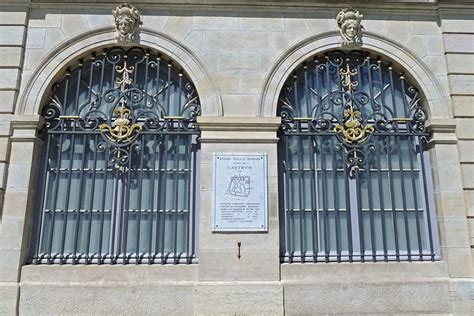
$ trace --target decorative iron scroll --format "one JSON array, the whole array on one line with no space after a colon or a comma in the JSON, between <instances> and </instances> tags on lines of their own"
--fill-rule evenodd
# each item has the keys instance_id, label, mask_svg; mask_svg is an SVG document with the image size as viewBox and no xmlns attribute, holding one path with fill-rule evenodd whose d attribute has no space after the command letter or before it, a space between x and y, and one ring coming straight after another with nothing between
<instances>
[{"instance_id":1,"label":"decorative iron scroll","mask_svg":"<svg viewBox=\"0 0 474 316\"><path fill-rule=\"evenodd\" d=\"M49 133L98 133L110 147L109 162L117 168L127 163L134 150L139 150L140 146L137 139L141 134L158 133L198 133L196 118L201 112L199 97L189 79L167 59L142 48L134 47L127 50L115 47L104 50L101 54L93 53L88 61L80 61L73 69L68 69L65 78L53 86L53 94L49 103L43 108L43 114L46 119L46 127ZM100 143L97 150L104 150L104 144Z\"/></svg>"},{"instance_id":2,"label":"decorative iron scroll","mask_svg":"<svg viewBox=\"0 0 474 316\"><path fill-rule=\"evenodd\" d=\"M288 79L280 95L278 112L282 119L282 132L286 135L296 135L333 136L338 139L337 150L342 146L346 152L346 162L352 174L364 164L366 154L377 149L371 142L371 138L377 136L389 137L399 135L410 135L423 133L425 129L426 114L419 104L418 90L406 82L403 74L397 72L389 65L383 64L380 59L375 58L362 51L354 51L348 52L336 51L322 56L316 56L313 60L307 61Z\"/></svg>"}]
</instances>

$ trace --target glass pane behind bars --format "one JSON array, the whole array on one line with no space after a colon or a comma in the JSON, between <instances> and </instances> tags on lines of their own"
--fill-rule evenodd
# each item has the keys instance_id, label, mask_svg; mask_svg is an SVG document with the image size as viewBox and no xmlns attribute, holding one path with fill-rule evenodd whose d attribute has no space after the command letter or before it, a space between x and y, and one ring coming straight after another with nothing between
<instances>
[{"instance_id":1,"label":"glass pane behind bars","mask_svg":"<svg viewBox=\"0 0 474 316\"><path fill-rule=\"evenodd\" d=\"M286 82L280 95L278 113L282 118L279 148L281 201L280 205L284 240L282 247L282 260L286 262L353 261L434 260L435 252L430 191L429 168L426 161L424 143L428 135L424 131L425 113L419 106L419 101L417 89L407 83L403 75L381 60L361 51L343 52L335 51L308 60L295 70ZM356 137L360 131L366 133L365 137Z\"/></svg>"},{"instance_id":2,"label":"glass pane behind bars","mask_svg":"<svg viewBox=\"0 0 474 316\"><path fill-rule=\"evenodd\" d=\"M43 190L39 197L38 232L33 258L33 263L177 263L182 262L191 263L194 258L194 203L195 168L198 130L194 117L200 113L198 99L188 79L168 60L139 48L132 48L126 51L119 48L111 48L70 70L65 78L55 86L51 104L45 107L46 127L42 173L39 177L39 185ZM104 136L104 126L109 122L122 140L123 131L129 132L133 123L141 128L128 142L114 143L113 138ZM119 85L120 68L126 63L131 65L129 86ZM119 113L122 121L114 121Z\"/></svg>"}]
</instances>

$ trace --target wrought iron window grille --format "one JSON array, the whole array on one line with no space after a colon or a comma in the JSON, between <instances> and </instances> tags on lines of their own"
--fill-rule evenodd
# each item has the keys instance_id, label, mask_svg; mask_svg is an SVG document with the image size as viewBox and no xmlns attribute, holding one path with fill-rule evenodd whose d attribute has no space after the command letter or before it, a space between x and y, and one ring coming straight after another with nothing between
<instances>
[{"instance_id":1,"label":"wrought iron window grille","mask_svg":"<svg viewBox=\"0 0 474 316\"><path fill-rule=\"evenodd\" d=\"M282 240L282 261L287 262L374 261L434 260L439 257L429 170L425 147L428 134L425 130L426 113L421 106L417 89L409 84L402 73L397 72L390 66L362 51L335 51L303 63L286 82L279 98L279 114L281 118L279 153L279 174Z\"/></svg>"},{"instance_id":2,"label":"wrought iron window grille","mask_svg":"<svg viewBox=\"0 0 474 316\"><path fill-rule=\"evenodd\" d=\"M191 263L196 261L195 241L196 193L196 163L200 133L196 121L201 112L198 95L188 77L169 60L155 53L136 46L127 50L114 46L104 50L102 54L92 54L88 61L81 60L75 68L68 69L64 79L53 86L53 95L43 111L46 122L43 132L45 141L42 166L40 172L36 238L33 251L32 263L111 263Z\"/></svg>"}]
</instances>

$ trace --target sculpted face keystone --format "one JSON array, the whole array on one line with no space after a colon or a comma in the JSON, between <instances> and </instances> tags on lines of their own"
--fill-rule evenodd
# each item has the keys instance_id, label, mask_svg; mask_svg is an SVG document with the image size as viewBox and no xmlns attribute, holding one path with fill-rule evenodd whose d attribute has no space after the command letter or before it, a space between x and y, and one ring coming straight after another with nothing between
<instances>
[{"instance_id":1,"label":"sculpted face keystone","mask_svg":"<svg viewBox=\"0 0 474 316\"><path fill-rule=\"evenodd\" d=\"M140 13L137 8L127 3L123 3L116 8L113 12L115 22L116 34L116 39L119 44L135 44L139 43L139 27L142 23L140 20Z\"/></svg>"},{"instance_id":2,"label":"sculpted face keystone","mask_svg":"<svg viewBox=\"0 0 474 316\"><path fill-rule=\"evenodd\" d=\"M347 8L340 11L336 18L340 33L341 37L341 45L343 48L347 48L351 49L360 47L362 44L362 34L363 26L361 25L361 21L363 16L356 10L351 8Z\"/></svg>"}]
</instances>

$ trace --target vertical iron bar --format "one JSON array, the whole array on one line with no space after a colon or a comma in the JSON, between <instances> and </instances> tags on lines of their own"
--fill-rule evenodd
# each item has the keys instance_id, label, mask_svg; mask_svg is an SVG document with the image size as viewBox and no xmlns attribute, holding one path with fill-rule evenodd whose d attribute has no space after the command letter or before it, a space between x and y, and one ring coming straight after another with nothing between
<instances>
[{"instance_id":1,"label":"vertical iron bar","mask_svg":"<svg viewBox=\"0 0 474 316\"><path fill-rule=\"evenodd\" d=\"M378 172L378 185L379 191L380 207L381 217L382 237L383 251L384 261L388 263L387 245L385 215L384 195L383 188L384 187L382 182L383 178L383 174L381 170L382 169L381 160L380 150L382 150L382 146L377 146L376 151L378 166L377 164ZM387 173L387 178L388 180L389 176Z\"/></svg>"},{"instance_id":2,"label":"vertical iron bar","mask_svg":"<svg viewBox=\"0 0 474 316\"><path fill-rule=\"evenodd\" d=\"M46 207L46 197L49 192L49 188L48 184L51 171L52 172L51 168L49 164L50 148L50 144L53 134L47 133L46 131L46 143L45 154L47 158L44 161L44 168L41 181L42 185L41 196L40 200L41 210L39 217L40 228L38 230L37 234L36 247L34 255L34 264L40 263L41 259L39 257L40 251L43 246L43 233L45 216L44 215ZM50 212L54 212L54 210L50 210Z\"/></svg>"},{"instance_id":3,"label":"vertical iron bar","mask_svg":"<svg viewBox=\"0 0 474 316\"><path fill-rule=\"evenodd\" d=\"M149 239L148 246L148 264L154 263L156 253L152 253L153 241L153 234L154 230L153 229L154 223L153 219L154 215L155 187L156 165L157 139L157 134L153 134L153 139L152 148L153 152L151 161L152 167L152 171L150 174L150 167L148 167L148 172L150 180L149 197L149 202L150 212L148 221L149 229L148 235ZM145 135L141 136L145 138ZM158 217L158 212L156 212L156 213Z\"/></svg>"},{"instance_id":4,"label":"vertical iron bar","mask_svg":"<svg viewBox=\"0 0 474 316\"><path fill-rule=\"evenodd\" d=\"M94 142L93 165L93 169L91 189L90 193L91 195L89 203L89 211L90 215L89 220L87 238L86 245L86 249L85 253L86 257L86 264L89 263L90 245L91 233L93 213L95 194L95 189L97 169L97 152L98 138L99 134L96 134L95 137Z\"/></svg>"},{"instance_id":5,"label":"vertical iron bar","mask_svg":"<svg viewBox=\"0 0 474 316\"><path fill-rule=\"evenodd\" d=\"M66 197L64 206L64 210L65 214L62 235L61 243L61 247L60 264L64 263L64 253L66 234L68 215L69 201L71 193L70 190L72 179L72 172L75 150L75 135L74 133L76 129L76 124L73 124L70 146L71 146L70 153L69 164L67 172L68 172L68 180L66 186Z\"/></svg>"},{"instance_id":6,"label":"vertical iron bar","mask_svg":"<svg viewBox=\"0 0 474 316\"><path fill-rule=\"evenodd\" d=\"M179 257L177 253L178 233L178 220L180 213L178 208L179 196L179 152L181 140L180 135L176 133L175 140L176 144L174 153L175 153L174 157L173 184L174 189L173 190L174 204L170 211L171 211L173 221L172 224L173 247L174 259L174 264L178 264ZM178 124L178 126L178 132L180 129Z\"/></svg>"},{"instance_id":7,"label":"vertical iron bar","mask_svg":"<svg viewBox=\"0 0 474 316\"><path fill-rule=\"evenodd\" d=\"M329 257L330 253L329 246L329 219L328 202L326 198L327 196L327 181L325 157L324 150L323 141L324 137L320 137L321 164L322 196L322 205L324 232L324 240L325 262L329 262Z\"/></svg>"},{"instance_id":8,"label":"vertical iron bar","mask_svg":"<svg viewBox=\"0 0 474 316\"><path fill-rule=\"evenodd\" d=\"M76 263L77 257L77 247L79 235L80 220L81 214L82 201L84 186L84 176L85 168L86 154L88 147L88 135L84 133L83 138L83 155L81 164L81 168L79 169L80 173L80 185L78 199L78 207L76 211L77 215L74 241L73 252L73 264ZM73 123L76 124L76 122Z\"/></svg>"},{"instance_id":9,"label":"vertical iron bar","mask_svg":"<svg viewBox=\"0 0 474 316\"><path fill-rule=\"evenodd\" d=\"M105 144L106 148L105 150L104 163L104 178L103 183L102 194L101 209L97 209L101 217L100 219L99 232L98 250L97 254L98 254L99 263L103 263L104 257L102 250L104 225L105 215L107 189L107 180L109 171L108 170L108 164L107 157L109 156L110 150L109 145ZM113 211L114 213L113 206L110 212L110 228L109 237L114 234L113 228L112 230L113 224L112 222L113 218ZM108 253L112 254L113 248L110 248ZM112 195L112 200L114 197Z\"/></svg>"},{"instance_id":10,"label":"vertical iron bar","mask_svg":"<svg viewBox=\"0 0 474 316\"><path fill-rule=\"evenodd\" d=\"M291 234L292 218L290 218L290 213L292 194L290 194L291 176L291 168L289 152L289 140L291 136L283 131L284 135L285 145L285 165L284 170L285 186L286 186L284 191L286 196L285 197L285 213L286 235L286 243L287 247L286 252L288 252L288 259L291 264L293 257L293 249L291 241L292 241Z\"/></svg>"},{"instance_id":11,"label":"vertical iron bar","mask_svg":"<svg viewBox=\"0 0 474 316\"><path fill-rule=\"evenodd\" d=\"M163 168L162 182L163 186L162 192L162 197L160 201L164 201L159 204L163 206L161 208L162 215L163 213L162 220L160 223L160 229L159 229L161 240L160 239L161 257L161 264L165 264L165 226L167 212L166 209L167 204L166 195L167 188L168 168L168 150L167 148L169 139L167 133L164 138L164 145L163 164L162 168Z\"/></svg>"},{"instance_id":12,"label":"vertical iron bar","mask_svg":"<svg viewBox=\"0 0 474 316\"><path fill-rule=\"evenodd\" d=\"M141 135L141 145L139 150L140 152L139 158L140 162L139 167L139 183L137 186L138 190L137 205L137 210L138 214L136 222L137 222L136 247L136 254L135 263L138 264L140 259L140 235L141 223L142 203L143 178L143 167L144 155L145 139L145 135ZM130 183L127 185L130 187Z\"/></svg>"},{"instance_id":13,"label":"vertical iron bar","mask_svg":"<svg viewBox=\"0 0 474 316\"><path fill-rule=\"evenodd\" d=\"M411 261L411 254L410 239L408 219L406 199L406 195L404 183L404 171L403 167L402 154L400 144L400 135L399 137L400 130L398 124L399 123L395 123L395 129L397 134L396 138L395 138L398 150L400 151L398 155L400 179L400 182L402 194L402 203L404 220L406 241L408 261ZM393 75L393 69L390 65L389 70L390 86L392 99L392 103L394 110L395 115L397 116L397 107L395 99L395 93Z\"/></svg>"},{"instance_id":14,"label":"vertical iron bar","mask_svg":"<svg viewBox=\"0 0 474 316\"><path fill-rule=\"evenodd\" d=\"M425 199L425 210L427 218L428 230L430 250L431 261L435 260L434 246L433 237L433 229L431 226L431 216L429 204L428 190L427 179L429 176L428 172L431 170L426 171L424 156L425 152L423 147L423 143L422 136L418 136L418 140L419 152L421 167L421 173L423 176L423 187L424 191L423 191Z\"/></svg>"}]
</instances>

